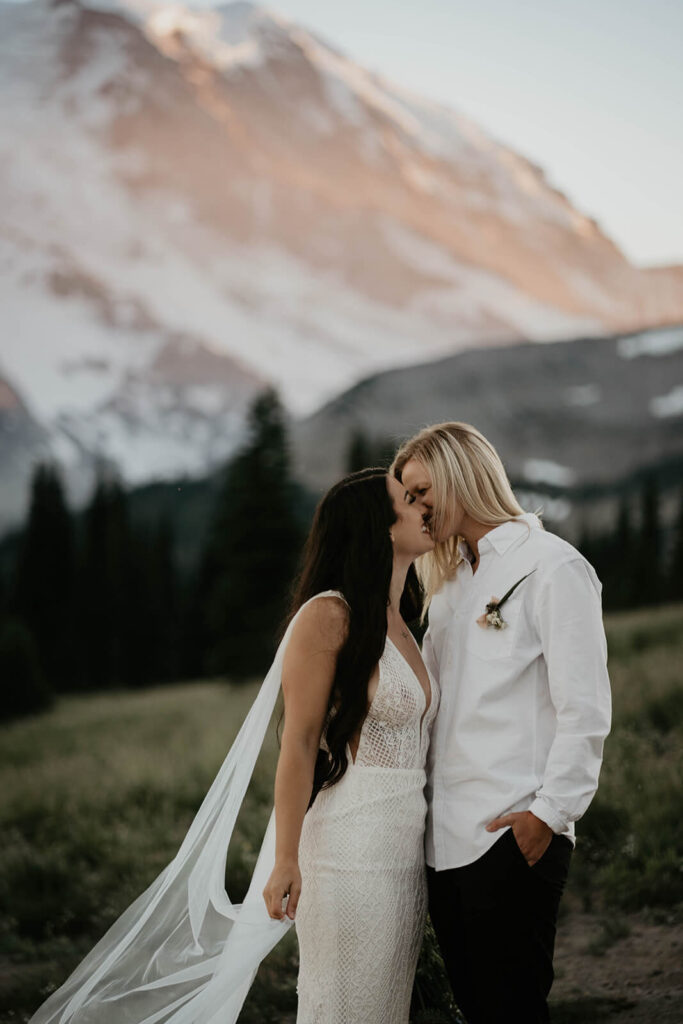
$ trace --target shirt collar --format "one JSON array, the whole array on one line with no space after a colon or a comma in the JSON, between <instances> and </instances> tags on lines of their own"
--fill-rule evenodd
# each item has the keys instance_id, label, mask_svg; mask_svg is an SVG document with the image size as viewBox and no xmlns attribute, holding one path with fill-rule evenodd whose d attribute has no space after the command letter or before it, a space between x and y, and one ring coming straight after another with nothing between
<instances>
[{"instance_id":1,"label":"shirt collar","mask_svg":"<svg viewBox=\"0 0 683 1024\"><path fill-rule=\"evenodd\" d=\"M533 513L526 512L491 529L478 541L479 554L489 546L500 555L504 554L515 541L527 535L526 531L522 530L518 524L525 523L532 528L541 528L540 519ZM465 558L469 560L470 548L462 538L458 542L457 551Z\"/></svg>"}]
</instances>

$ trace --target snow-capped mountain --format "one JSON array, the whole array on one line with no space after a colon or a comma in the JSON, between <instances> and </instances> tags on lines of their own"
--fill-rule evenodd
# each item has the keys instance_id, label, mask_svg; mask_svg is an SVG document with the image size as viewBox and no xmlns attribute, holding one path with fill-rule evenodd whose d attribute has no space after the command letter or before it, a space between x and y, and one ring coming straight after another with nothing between
<instances>
[{"instance_id":1,"label":"snow-capped mountain","mask_svg":"<svg viewBox=\"0 0 683 1024\"><path fill-rule=\"evenodd\" d=\"M411 95L364 70L308 31L262 8L241 2L202 12L140 0L35 0L21 4L0 4L0 372L42 437L35 454L48 448L76 470L96 454L116 459L129 481L205 471L227 455L241 435L243 410L254 392L268 381L277 384L293 414L302 414L374 370L417 362L462 348L526 339L542 341L683 319L680 267L645 273L631 266L591 218L576 210L534 164L489 137L462 115ZM12 449L12 435L4 432L2 448Z\"/></svg>"}]
</instances>

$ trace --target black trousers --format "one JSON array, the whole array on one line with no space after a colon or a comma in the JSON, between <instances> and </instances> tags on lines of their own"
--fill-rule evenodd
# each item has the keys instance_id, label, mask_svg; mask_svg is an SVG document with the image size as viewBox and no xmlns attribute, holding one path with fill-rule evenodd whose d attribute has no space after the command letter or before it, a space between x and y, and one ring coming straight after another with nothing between
<instances>
[{"instance_id":1,"label":"black trousers","mask_svg":"<svg viewBox=\"0 0 683 1024\"><path fill-rule=\"evenodd\" d=\"M430 914L456 1002L470 1024L547 1024L549 1017L547 999L554 977L552 964L558 908L566 880L573 847L566 837L554 836L542 858L530 868L517 844L512 829L508 829L480 859L461 868L439 871L428 868L429 904Z\"/></svg>"}]
</instances>

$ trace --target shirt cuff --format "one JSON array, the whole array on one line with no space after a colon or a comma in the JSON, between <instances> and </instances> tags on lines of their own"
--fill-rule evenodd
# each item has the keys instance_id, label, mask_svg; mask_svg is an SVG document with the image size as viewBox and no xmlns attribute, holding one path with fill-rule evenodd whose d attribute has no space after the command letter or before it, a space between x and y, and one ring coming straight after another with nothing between
<instances>
[{"instance_id":1,"label":"shirt cuff","mask_svg":"<svg viewBox=\"0 0 683 1024\"><path fill-rule=\"evenodd\" d=\"M563 818L542 798L536 798L529 808L529 811L549 826L555 834L560 834L566 831L567 824Z\"/></svg>"}]
</instances>

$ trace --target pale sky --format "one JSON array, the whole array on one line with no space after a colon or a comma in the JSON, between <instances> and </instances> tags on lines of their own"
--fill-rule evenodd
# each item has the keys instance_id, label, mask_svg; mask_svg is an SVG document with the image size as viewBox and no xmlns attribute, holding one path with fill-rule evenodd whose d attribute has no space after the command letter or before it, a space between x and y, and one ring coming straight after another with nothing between
<instances>
[{"instance_id":1,"label":"pale sky","mask_svg":"<svg viewBox=\"0 0 683 1024\"><path fill-rule=\"evenodd\" d=\"M265 5L316 31L359 63L429 98L443 101L471 117L489 132L543 167L551 183L562 190L581 211L594 217L630 260L642 266L683 260L683 0L468 0L271 0Z\"/></svg>"}]
</instances>

